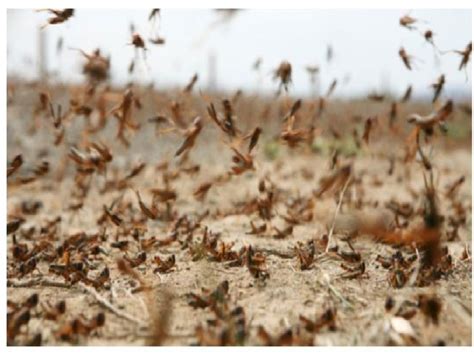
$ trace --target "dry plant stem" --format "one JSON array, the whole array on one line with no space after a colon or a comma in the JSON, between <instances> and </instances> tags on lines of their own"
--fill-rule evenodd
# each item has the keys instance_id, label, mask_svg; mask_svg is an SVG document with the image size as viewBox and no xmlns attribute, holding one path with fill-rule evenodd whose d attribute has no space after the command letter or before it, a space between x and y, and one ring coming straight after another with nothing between
<instances>
[{"instance_id":1,"label":"dry plant stem","mask_svg":"<svg viewBox=\"0 0 474 355\"><path fill-rule=\"evenodd\" d=\"M93 296L97 300L99 304L107 309L119 317L125 319L143 327L147 327L146 323L120 310L115 307L93 289L79 283L79 288L85 291ZM7 287L29 287L38 286L51 287L70 288L72 287L68 284L61 282L54 281L46 279L30 279L32 280L21 281L7 280Z\"/></svg>"},{"instance_id":2,"label":"dry plant stem","mask_svg":"<svg viewBox=\"0 0 474 355\"><path fill-rule=\"evenodd\" d=\"M321 271L323 274L325 281L325 282L318 280L319 283L324 287L326 286L330 292L331 292L342 302L345 307L349 308L353 308L352 304L336 289L333 287L330 281L331 280L329 275L320 268L318 267Z\"/></svg>"},{"instance_id":3,"label":"dry plant stem","mask_svg":"<svg viewBox=\"0 0 474 355\"><path fill-rule=\"evenodd\" d=\"M138 325L144 328L148 325L143 321L136 318L118 309L109 302L103 297L99 294L93 289L81 284L78 286L84 291L88 293L94 297L100 305L104 307L119 317L125 319Z\"/></svg>"},{"instance_id":4,"label":"dry plant stem","mask_svg":"<svg viewBox=\"0 0 474 355\"><path fill-rule=\"evenodd\" d=\"M292 252L266 248L255 248L256 253L257 252L261 252L266 254L271 255L285 259L291 259L295 257L295 254Z\"/></svg>"},{"instance_id":5,"label":"dry plant stem","mask_svg":"<svg viewBox=\"0 0 474 355\"><path fill-rule=\"evenodd\" d=\"M338 298L339 298L344 305L348 308L352 308L352 306L348 301L347 299L343 297L339 291L337 290L328 282L327 285L328 289Z\"/></svg>"},{"instance_id":6,"label":"dry plant stem","mask_svg":"<svg viewBox=\"0 0 474 355\"><path fill-rule=\"evenodd\" d=\"M344 194L348 186L351 179L350 175L346 181L342 190L340 194L339 200L335 212L331 228L328 235L328 242L326 248L325 253L328 253L329 250L331 245L332 237L334 230L337 216L341 207Z\"/></svg>"},{"instance_id":7,"label":"dry plant stem","mask_svg":"<svg viewBox=\"0 0 474 355\"><path fill-rule=\"evenodd\" d=\"M418 262L415 268L408 281L408 285L411 287L415 286L415 284L418 278L418 276L422 267L420 258L418 258Z\"/></svg>"},{"instance_id":8,"label":"dry plant stem","mask_svg":"<svg viewBox=\"0 0 474 355\"><path fill-rule=\"evenodd\" d=\"M21 288L22 287L32 287L36 286L51 287L70 288L71 286L69 284L62 282L55 281L47 279L43 279L42 278L38 279L33 279L22 281L11 280L7 280L7 287Z\"/></svg>"}]
</instances>

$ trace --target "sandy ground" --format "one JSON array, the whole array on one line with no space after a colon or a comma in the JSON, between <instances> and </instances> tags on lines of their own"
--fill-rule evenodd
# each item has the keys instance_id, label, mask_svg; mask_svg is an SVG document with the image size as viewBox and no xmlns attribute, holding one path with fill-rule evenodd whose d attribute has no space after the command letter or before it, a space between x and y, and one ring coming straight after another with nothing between
<instances>
[{"instance_id":1,"label":"sandy ground","mask_svg":"<svg viewBox=\"0 0 474 355\"><path fill-rule=\"evenodd\" d=\"M295 332L301 328L300 314L314 320L330 307L337 310L335 331L324 327L317 333L307 335L315 345L385 345L393 342L408 343L407 336L394 335L388 326L393 315L384 309L387 296L393 297L397 307L404 301L416 302L419 294L434 294L442 301L438 325L431 324L419 309L410 320L413 342L423 345L471 345L472 334L471 321L472 268L471 259L461 260L465 247L471 248L471 151L467 148L436 149L432 155L441 211L445 216L455 215L444 193L448 185L464 174L466 179L457 192L457 199L467 211L467 223L459 228L457 239L446 242L447 227L443 227L443 245L448 246L453 262L452 272L426 287L406 286L396 290L389 282L389 272L376 260L378 255L390 257L398 249L365 238L355 239L351 245L361 256L366 268L362 276L352 279L342 278L341 258L321 256L324 250L317 247L317 259L309 270L302 271L293 251L298 242L317 241L327 232L338 201L338 194L329 193L320 198L311 197L319 185L319 179L329 172L329 156L307 152L303 149L293 151L282 147L275 160L267 159L259 145L257 156L257 169L213 186L203 202L197 200L191 195L199 184L227 171L231 164L228 148L200 137L190 160L201 164L200 172L192 175L182 173L170 183L179 195L171 207L181 215L197 216L207 210L211 213L201 221L201 226L194 232L197 242L202 237L204 227L220 235L220 241L234 242L233 251L249 245L266 256L266 265L269 278L262 280L254 278L246 267L228 267L226 263L213 261L206 257L194 262L189 251L176 242L168 246L154 247L147 252L147 261L134 269L152 286L151 296L158 309L163 300L163 289L171 293L170 316L164 345L191 345L197 342L196 327L215 317L210 309L194 309L188 303L187 292L202 294L202 287L212 290L225 279L229 282L229 307L242 306L245 312L246 334L244 345L265 344L257 330L262 326L275 338L291 327ZM119 238L131 242L128 251L122 251L110 247L118 228L107 222L107 237L103 244L109 255L98 254L91 262L98 268L89 272L94 276L106 265L110 270L110 288L97 290L98 294L119 310L137 320L126 320L107 309L79 284L68 287L33 286L7 288L9 301L21 302L34 293L38 293L40 302L65 300L67 311L57 321L45 320L40 305L33 309L28 328L24 327L15 339L20 344L40 331L43 345L69 345L54 335L60 327L82 314L88 319L100 312L105 312L105 324L87 336L79 336L77 343L83 345L143 345L149 341L149 307L145 292L131 293L138 283L117 270L116 260L126 255L134 258L140 251L140 246L131 236ZM55 246L70 234L82 231L90 234L101 230L96 222L101 214L103 204L108 205L121 194L125 202L130 201L135 214L140 214L136 196L132 189L100 193L101 177L95 175L92 189L79 212L68 210L73 181L71 172L59 183L54 179L55 161L49 175L28 185L8 188L8 213L13 215L21 202L30 199L40 200L44 206L34 215L29 215L20 229L40 225L61 215ZM388 148L380 143L366 149L353 160L354 176L362 178L363 195L350 185L340 213L346 213L355 208L350 201L360 197L364 202L364 209L376 210L391 200L419 205L412 192L424 190L420 165L416 163L405 165L396 161L393 175L386 174L390 164L376 150ZM258 183L264 175L277 187L282 201L301 196L314 201L312 220L295 225L291 236L277 240L270 235L249 235L251 221L262 224L257 213L225 213L235 210L234 205L258 197ZM139 190L146 205L151 201L150 189L163 186L162 176L155 166L179 146L180 139L164 139L154 143L150 139L135 143L132 150L116 149L113 164L124 169L139 158L148 163L144 171L131 181L133 188ZM50 141L41 140L41 133L20 139L18 123L12 123L11 117L18 117L13 104L9 110L9 132L8 159L22 151L27 165ZM141 238L165 239L170 230L171 222L150 220L145 223L147 230ZM36 270L20 279L14 276L10 278L14 283L40 278L64 282L63 278L49 273L47 261L41 261ZM165 257L176 255L176 266L167 274L154 273L154 255ZM276 204L272 224L283 230L287 225L278 214L285 214L289 209L281 202ZM15 261L12 257L12 235L8 235L8 273L15 271ZM333 241L341 249L348 250L348 245L336 234ZM31 246L36 237L27 240L17 231L17 240ZM403 248L405 255L413 255L412 251ZM142 134L153 138L153 130ZM53 162L54 151L46 158Z\"/></svg>"}]
</instances>

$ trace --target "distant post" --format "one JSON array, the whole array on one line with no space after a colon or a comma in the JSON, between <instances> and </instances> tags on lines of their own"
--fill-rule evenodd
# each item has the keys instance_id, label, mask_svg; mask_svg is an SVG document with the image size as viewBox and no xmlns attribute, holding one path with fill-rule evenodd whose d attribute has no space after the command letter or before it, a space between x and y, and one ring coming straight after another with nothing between
<instances>
[{"instance_id":1,"label":"distant post","mask_svg":"<svg viewBox=\"0 0 474 355\"><path fill-rule=\"evenodd\" d=\"M380 94L387 95L391 95L391 88L390 79L390 75L388 71L384 69L384 70L381 71L380 78Z\"/></svg>"},{"instance_id":2,"label":"distant post","mask_svg":"<svg viewBox=\"0 0 474 355\"><path fill-rule=\"evenodd\" d=\"M217 88L217 83L216 60L216 56L214 52L210 52L209 54L208 61L208 91L212 92L216 90Z\"/></svg>"},{"instance_id":3,"label":"distant post","mask_svg":"<svg viewBox=\"0 0 474 355\"><path fill-rule=\"evenodd\" d=\"M40 28L38 28L38 49L37 60L38 72L39 80L44 81L42 80L47 80L47 74L48 76L47 69L47 34L45 30Z\"/></svg>"}]
</instances>

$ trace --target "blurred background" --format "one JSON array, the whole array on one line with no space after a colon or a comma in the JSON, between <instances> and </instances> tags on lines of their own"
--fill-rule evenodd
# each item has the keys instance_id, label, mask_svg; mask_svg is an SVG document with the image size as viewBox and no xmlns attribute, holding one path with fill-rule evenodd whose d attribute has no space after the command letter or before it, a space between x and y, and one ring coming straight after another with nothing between
<instances>
[{"instance_id":1,"label":"blurred background","mask_svg":"<svg viewBox=\"0 0 474 355\"><path fill-rule=\"evenodd\" d=\"M334 97L354 97L366 95L369 91L401 96L408 85L413 85L413 97L430 99L433 91L428 87L442 74L446 75L445 95L454 98L469 98L471 94L471 63L466 71L459 71L460 56L454 53L439 54L423 36L425 30L432 29L434 44L441 50L463 50L471 39L471 10L243 10L239 11L195 10L161 10L161 15L153 22L148 20L149 10L97 10L77 9L73 17L62 24L48 26L40 30L51 15L33 10L7 10L7 72L9 77L67 82L82 82L84 58L71 48L79 48L89 53L99 47L103 55L111 57L111 82L120 86L130 82L149 84L161 89L183 87L196 72L199 76L196 89L233 91L239 89L252 92L275 93L278 84L273 79L273 72L282 60L287 60L293 65L293 84L290 88L290 94L302 96L324 94L332 81L337 78L338 84ZM146 40L146 58L130 44L132 28ZM401 45L414 57L414 67L411 72L404 66L398 54ZM399 25L400 17L407 14L419 20L418 30L409 30ZM318 67L319 75L311 81L307 66ZM164 38L166 43L159 45L151 44L148 39L157 36ZM134 73L129 74L128 67L135 57ZM254 66L258 59L260 64L257 70Z\"/></svg>"}]
</instances>

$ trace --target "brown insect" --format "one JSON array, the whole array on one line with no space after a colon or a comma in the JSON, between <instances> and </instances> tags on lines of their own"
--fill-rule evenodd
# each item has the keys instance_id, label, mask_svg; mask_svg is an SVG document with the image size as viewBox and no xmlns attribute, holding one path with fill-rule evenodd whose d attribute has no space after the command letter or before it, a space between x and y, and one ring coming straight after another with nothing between
<instances>
[{"instance_id":1,"label":"brown insect","mask_svg":"<svg viewBox=\"0 0 474 355\"><path fill-rule=\"evenodd\" d=\"M398 114L398 106L397 102L392 102L389 113L389 126L390 128L394 128L395 122L397 120Z\"/></svg>"},{"instance_id":2,"label":"brown insect","mask_svg":"<svg viewBox=\"0 0 474 355\"><path fill-rule=\"evenodd\" d=\"M433 87L434 93L434 94L432 102L434 103L439 97L442 91L443 87L445 83L445 76L446 75L442 74L435 83L431 84L432 89Z\"/></svg>"},{"instance_id":3,"label":"brown insect","mask_svg":"<svg viewBox=\"0 0 474 355\"><path fill-rule=\"evenodd\" d=\"M143 202L141 198L140 193L137 191L135 191L136 194L138 199L139 205L140 208L143 214L148 218L152 220L156 220L158 216L158 212L154 206L151 207L153 208L148 208Z\"/></svg>"},{"instance_id":4,"label":"brown insect","mask_svg":"<svg viewBox=\"0 0 474 355\"><path fill-rule=\"evenodd\" d=\"M201 117L197 116L194 120L192 124L184 133L185 139L184 141L178 149L175 154L175 156L179 156L184 152L189 151L194 145L197 137L202 129Z\"/></svg>"},{"instance_id":5,"label":"brown insect","mask_svg":"<svg viewBox=\"0 0 474 355\"><path fill-rule=\"evenodd\" d=\"M132 59L128 67L128 73L131 74L134 72L135 66L135 61L136 60Z\"/></svg>"},{"instance_id":6,"label":"brown insect","mask_svg":"<svg viewBox=\"0 0 474 355\"><path fill-rule=\"evenodd\" d=\"M7 223L7 235L11 234L16 232L22 224L26 221L25 219L21 217L18 217L13 219Z\"/></svg>"},{"instance_id":7,"label":"brown insect","mask_svg":"<svg viewBox=\"0 0 474 355\"><path fill-rule=\"evenodd\" d=\"M336 331L337 329L336 323L337 315L337 310L334 308L329 308L320 316L314 321L311 320L301 315L300 314L299 320L303 323L303 327L309 332L314 333L318 333L322 328L327 327L331 331Z\"/></svg>"},{"instance_id":8,"label":"brown insect","mask_svg":"<svg viewBox=\"0 0 474 355\"><path fill-rule=\"evenodd\" d=\"M237 103L242 96L243 92L241 89L238 89L234 94L231 99L232 100L230 100L233 105L237 104Z\"/></svg>"},{"instance_id":9,"label":"brown insect","mask_svg":"<svg viewBox=\"0 0 474 355\"><path fill-rule=\"evenodd\" d=\"M54 107L51 101L49 101L49 105L50 113L52 117L53 121L53 125L56 129L60 128L62 121L62 107L59 103L59 105L57 105L57 109L55 112Z\"/></svg>"},{"instance_id":10,"label":"brown insect","mask_svg":"<svg viewBox=\"0 0 474 355\"><path fill-rule=\"evenodd\" d=\"M303 100L299 99L298 100L294 102L290 110L285 116L283 119L284 122L288 120L291 116L294 116L301 107L302 105L302 101Z\"/></svg>"},{"instance_id":11,"label":"brown insect","mask_svg":"<svg viewBox=\"0 0 474 355\"><path fill-rule=\"evenodd\" d=\"M131 89L127 89L124 93L122 97L122 101L109 112L113 115L118 119L119 123L118 131L117 132L117 136L124 145L128 147L130 144L125 135L126 129L130 129L135 131L139 129L140 125L132 120L133 103L136 107L137 98Z\"/></svg>"},{"instance_id":12,"label":"brown insect","mask_svg":"<svg viewBox=\"0 0 474 355\"><path fill-rule=\"evenodd\" d=\"M290 329L285 330L277 336L271 336L261 324L257 330L257 334L259 338L262 342L264 346L313 346L313 341L312 337L307 336L303 336L300 332L298 328L296 330Z\"/></svg>"},{"instance_id":13,"label":"brown insect","mask_svg":"<svg viewBox=\"0 0 474 355\"><path fill-rule=\"evenodd\" d=\"M256 127L250 136L250 140L248 150L248 154L250 154L257 144L260 136L262 132L262 130L260 127Z\"/></svg>"},{"instance_id":14,"label":"brown insect","mask_svg":"<svg viewBox=\"0 0 474 355\"><path fill-rule=\"evenodd\" d=\"M33 273L36 269L37 271L38 261L39 259L35 256L34 256L24 262L20 263L17 268L17 271L16 276L21 278L27 275Z\"/></svg>"},{"instance_id":15,"label":"brown insect","mask_svg":"<svg viewBox=\"0 0 474 355\"><path fill-rule=\"evenodd\" d=\"M73 211L78 211L82 209L84 205L84 200L80 199L74 201L68 204L68 210Z\"/></svg>"},{"instance_id":16,"label":"brown insect","mask_svg":"<svg viewBox=\"0 0 474 355\"><path fill-rule=\"evenodd\" d=\"M375 92L373 92L367 96L368 99L376 102L380 102L384 101L385 97L385 95L379 94Z\"/></svg>"},{"instance_id":17,"label":"brown insect","mask_svg":"<svg viewBox=\"0 0 474 355\"><path fill-rule=\"evenodd\" d=\"M43 176L49 172L49 162L46 161L42 161L41 163L33 168L33 173L36 177L40 177Z\"/></svg>"},{"instance_id":18,"label":"brown insect","mask_svg":"<svg viewBox=\"0 0 474 355\"><path fill-rule=\"evenodd\" d=\"M140 275L137 271L133 269L129 263L129 262L122 258L121 258L117 260L117 267L120 272L125 275L127 275L136 280L139 281L142 286L146 285L145 284L142 279Z\"/></svg>"},{"instance_id":19,"label":"brown insect","mask_svg":"<svg viewBox=\"0 0 474 355\"><path fill-rule=\"evenodd\" d=\"M412 17L407 14L407 15L402 16L399 20L399 24L403 27L404 27L410 30L416 29L416 27L412 25L419 21L418 20Z\"/></svg>"},{"instance_id":20,"label":"brown insect","mask_svg":"<svg viewBox=\"0 0 474 355\"><path fill-rule=\"evenodd\" d=\"M129 258L126 256L123 257L128 263L131 268L134 268L142 264L146 261L147 257L147 256L146 252L141 252L133 258Z\"/></svg>"},{"instance_id":21,"label":"brown insect","mask_svg":"<svg viewBox=\"0 0 474 355\"><path fill-rule=\"evenodd\" d=\"M234 124L233 117L232 107L230 101L226 99L222 102L224 109L225 115L223 119L219 118L214 106L212 102L207 109L208 113L211 118L223 132L227 135L231 137L236 137L237 131Z\"/></svg>"},{"instance_id":22,"label":"brown insect","mask_svg":"<svg viewBox=\"0 0 474 355\"><path fill-rule=\"evenodd\" d=\"M254 252L252 247L248 246L246 249L246 255L245 262L248 269L250 273L255 279L265 280L270 277L266 269L265 263L266 259L264 255Z\"/></svg>"},{"instance_id":23,"label":"brown insect","mask_svg":"<svg viewBox=\"0 0 474 355\"><path fill-rule=\"evenodd\" d=\"M106 283L110 281L110 272L108 268L109 267L104 267L104 268L100 273L95 279L86 279L86 283L91 284L94 288L98 289L103 288ZM97 252L102 252L102 248L100 246Z\"/></svg>"},{"instance_id":24,"label":"brown insect","mask_svg":"<svg viewBox=\"0 0 474 355\"><path fill-rule=\"evenodd\" d=\"M315 130L310 127L309 129L296 129L294 128L296 117L297 116L291 115L285 125L280 134L280 139L284 141L289 147L293 148L297 146L303 142L310 142L315 132Z\"/></svg>"},{"instance_id":25,"label":"brown insect","mask_svg":"<svg viewBox=\"0 0 474 355\"><path fill-rule=\"evenodd\" d=\"M334 91L336 87L338 82L337 79L334 79L331 83L326 93L325 98L329 98L332 94Z\"/></svg>"},{"instance_id":26,"label":"brown insect","mask_svg":"<svg viewBox=\"0 0 474 355\"><path fill-rule=\"evenodd\" d=\"M424 37L426 41L433 45L434 45L433 40L433 35L434 35L432 31L430 30L426 30L424 33Z\"/></svg>"},{"instance_id":27,"label":"brown insect","mask_svg":"<svg viewBox=\"0 0 474 355\"><path fill-rule=\"evenodd\" d=\"M336 250L336 255L340 257L343 260L349 263L352 263L359 264L362 260L361 254L357 252L353 249L349 240L347 241L351 249L350 251L340 250Z\"/></svg>"},{"instance_id":28,"label":"brown insect","mask_svg":"<svg viewBox=\"0 0 474 355\"><path fill-rule=\"evenodd\" d=\"M148 50L147 49L145 45L145 42L141 36L137 33L133 33L132 36L132 40L130 44L134 46L137 49L141 49L144 51Z\"/></svg>"},{"instance_id":29,"label":"brown insect","mask_svg":"<svg viewBox=\"0 0 474 355\"><path fill-rule=\"evenodd\" d=\"M406 50L402 47L399 50L399 55L403 62L405 66L408 70L412 70L412 66L411 63L412 57L407 54Z\"/></svg>"},{"instance_id":30,"label":"brown insect","mask_svg":"<svg viewBox=\"0 0 474 355\"><path fill-rule=\"evenodd\" d=\"M66 21L74 15L75 10L73 9L64 9L60 10L54 9L46 9L42 10L36 10L39 11L46 11L54 15L56 15L55 16L48 19L48 23L42 26L41 28L44 28L49 25L58 24L62 23Z\"/></svg>"},{"instance_id":31,"label":"brown insect","mask_svg":"<svg viewBox=\"0 0 474 355\"><path fill-rule=\"evenodd\" d=\"M280 81L279 88L277 94L280 94L281 90L281 88L284 88L285 92L288 92L288 85L291 84L292 80L292 68L291 64L287 61L282 61L279 66L274 72L274 80L279 79Z\"/></svg>"},{"instance_id":32,"label":"brown insect","mask_svg":"<svg viewBox=\"0 0 474 355\"><path fill-rule=\"evenodd\" d=\"M257 235L262 234L266 231L267 227L267 224L264 223L259 226L255 225L253 221L250 221L251 231L247 232L246 233L246 234L253 235Z\"/></svg>"},{"instance_id":33,"label":"brown insect","mask_svg":"<svg viewBox=\"0 0 474 355\"><path fill-rule=\"evenodd\" d=\"M442 304L440 299L435 296L426 295L421 293L418 297L418 306L423 315L426 317L427 323L431 321L433 324L438 325L439 321L439 315L442 308Z\"/></svg>"},{"instance_id":34,"label":"brown insect","mask_svg":"<svg viewBox=\"0 0 474 355\"><path fill-rule=\"evenodd\" d=\"M169 118L165 116L161 115L155 115L157 116L150 117L147 121L151 123L155 124L157 137L160 133L175 131L174 130L176 129L173 121ZM166 125L170 126L166 129L160 130L159 126L163 126L161 125Z\"/></svg>"},{"instance_id":35,"label":"brown insect","mask_svg":"<svg viewBox=\"0 0 474 355\"><path fill-rule=\"evenodd\" d=\"M229 174L236 175L240 175L245 172L249 170L254 170L255 167L254 164L252 156L249 154L242 154L236 147L232 146L231 145L231 149L235 152L234 153L232 160L234 164L231 168L231 173Z\"/></svg>"},{"instance_id":36,"label":"brown insect","mask_svg":"<svg viewBox=\"0 0 474 355\"><path fill-rule=\"evenodd\" d=\"M7 177L11 176L13 174L21 167L23 163L23 159L21 154L15 156L7 168Z\"/></svg>"},{"instance_id":37,"label":"brown insect","mask_svg":"<svg viewBox=\"0 0 474 355\"><path fill-rule=\"evenodd\" d=\"M349 164L343 166L333 173L321 178L319 182L320 186L318 190L315 193L317 197L321 197L326 191L338 189L344 185L350 176L352 172L352 166Z\"/></svg>"},{"instance_id":38,"label":"brown insect","mask_svg":"<svg viewBox=\"0 0 474 355\"><path fill-rule=\"evenodd\" d=\"M168 202L176 199L177 198L177 194L174 190L170 189L160 189L156 188L150 190L154 197L154 199L156 199L161 202Z\"/></svg>"},{"instance_id":39,"label":"brown insect","mask_svg":"<svg viewBox=\"0 0 474 355\"><path fill-rule=\"evenodd\" d=\"M157 265L157 269L156 267L153 272L166 273L170 272L173 267L175 267L176 263L176 259L174 254L173 254L166 259L163 259L158 256L154 256L154 261Z\"/></svg>"},{"instance_id":40,"label":"brown insect","mask_svg":"<svg viewBox=\"0 0 474 355\"><path fill-rule=\"evenodd\" d=\"M456 192L457 191L458 191L460 186L465 182L465 176L462 176L457 179L451 184L447 186L446 196L449 198L452 198Z\"/></svg>"},{"instance_id":41,"label":"brown insect","mask_svg":"<svg viewBox=\"0 0 474 355\"><path fill-rule=\"evenodd\" d=\"M285 239L293 234L293 225L290 225L288 226L282 230L280 230L276 227L273 227L276 233L273 236L274 239Z\"/></svg>"},{"instance_id":42,"label":"brown insect","mask_svg":"<svg viewBox=\"0 0 474 355\"><path fill-rule=\"evenodd\" d=\"M149 38L149 42L156 45L162 45L166 43L166 42L165 38L158 36L154 37L156 38Z\"/></svg>"},{"instance_id":43,"label":"brown insect","mask_svg":"<svg viewBox=\"0 0 474 355\"><path fill-rule=\"evenodd\" d=\"M299 242L297 247L295 247L295 252L297 256L300 263L300 266L301 270L308 270L310 269L314 259L316 249L315 247L314 240L311 240L307 242L306 246L304 246L300 243Z\"/></svg>"},{"instance_id":44,"label":"brown insect","mask_svg":"<svg viewBox=\"0 0 474 355\"><path fill-rule=\"evenodd\" d=\"M326 101L324 97L320 97L318 101L318 106L316 114L316 117L321 117L325 110L326 105Z\"/></svg>"},{"instance_id":45,"label":"brown insect","mask_svg":"<svg viewBox=\"0 0 474 355\"><path fill-rule=\"evenodd\" d=\"M369 143L369 137L373 124L376 120L378 118L374 117L370 117L366 119L364 127L364 130L362 138L364 142L368 145Z\"/></svg>"},{"instance_id":46,"label":"brown insect","mask_svg":"<svg viewBox=\"0 0 474 355\"><path fill-rule=\"evenodd\" d=\"M225 132L228 132L232 137L236 136L237 132L237 129L235 128L233 111L231 103L228 99L224 99L222 102L223 107L224 111L224 116L223 127L225 128Z\"/></svg>"},{"instance_id":47,"label":"brown insect","mask_svg":"<svg viewBox=\"0 0 474 355\"><path fill-rule=\"evenodd\" d=\"M161 15L160 10L159 8L154 8L156 9L152 9L149 15L148 19L149 21L153 21L158 17L159 19Z\"/></svg>"},{"instance_id":48,"label":"brown insect","mask_svg":"<svg viewBox=\"0 0 474 355\"><path fill-rule=\"evenodd\" d=\"M127 240L124 240L120 241L116 241L111 243L110 245L112 248L116 248L122 251L124 251L128 250L129 246L129 241Z\"/></svg>"},{"instance_id":49,"label":"brown insect","mask_svg":"<svg viewBox=\"0 0 474 355\"><path fill-rule=\"evenodd\" d=\"M472 42L470 42L466 47L464 50L455 50L442 52L445 53L451 52L459 54L462 58L459 66L458 69L461 70L464 68L466 68L470 58L472 51Z\"/></svg>"},{"instance_id":50,"label":"brown insect","mask_svg":"<svg viewBox=\"0 0 474 355\"><path fill-rule=\"evenodd\" d=\"M175 101L171 101L170 105L170 109L172 114L173 123L177 126L181 128L186 128L186 124L182 116L182 107L181 103Z\"/></svg>"},{"instance_id":51,"label":"brown insect","mask_svg":"<svg viewBox=\"0 0 474 355\"><path fill-rule=\"evenodd\" d=\"M432 45L434 49L438 52L440 52L436 45L435 44L433 38L434 34L433 31L429 30L426 30L423 34L424 37L427 42Z\"/></svg>"},{"instance_id":52,"label":"brown insect","mask_svg":"<svg viewBox=\"0 0 474 355\"><path fill-rule=\"evenodd\" d=\"M122 224L123 220L117 215L111 212L107 206L105 205L103 205L103 210L105 214L110 221L117 226L119 226Z\"/></svg>"},{"instance_id":53,"label":"brown insect","mask_svg":"<svg viewBox=\"0 0 474 355\"><path fill-rule=\"evenodd\" d=\"M82 316L78 317L67 323L61 326L54 334L56 338L63 341L67 341L75 343L78 341L78 336L88 336L93 331L101 327L105 324L105 314L101 312L96 315L96 316L89 320Z\"/></svg>"},{"instance_id":54,"label":"brown insect","mask_svg":"<svg viewBox=\"0 0 474 355\"><path fill-rule=\"evenodd\" d=\"M39 295L36 293L34 293L28 297L21 303L16 303L12 301L8 300L7 299L7 304L8 308L10 308L15 312L22 309L23 308L31 309L35 307L39 302Z\"/></svg>"},{"instance_id":55,"label":"brown insect","mask_svg":"<svg viewBox=\"0 0 474 355\"><path fill-rule=\"evenodd\" d=\"M28 346L41 346L42 344L42 335L41 333L37 333L26 341L25 345Z\"/></svg>"},{"instance_id":56,"label":"brown insect","mask_svg":"<svg viewBox=\"0 0 474 355\"><path fill-rule=\"evenodd\" d=\"M466 67L468 62L469 62L470 56L472 52L472 42L470 42L466 47L464 51L457 51L456 53L460 54L463 57L459 66L459 70L460 70Z\"/></svg>"},{"instance_id":57,"label":"brown insect","mask_svg":"<svg viewBox=\"0 0 474 355\"><path fill-rule=\"evenodd\" d=\"M66 312L66 303L63 299L62 301L58 301L53 307L49 301L42 303L43 313L43 315L44 319L56 321L59 318Z\"/></svg>"},{"instance_id":58,"label":"brown insect","mask_svg":"<svg viewBox=\"0 0 474 355\"><path fill-rule=\"evenodd\" d=\"M341 264L341 267L347 271L341 274L340 273L340 277L346 279L352 279L357 278L364 274L366 269L365 264L365 262L361 261L358 265L354 267L343 264Z\"/></svg>"},{"instance_id":59,"label":"brown insect","mask_svg":"<svg viewBox=\"0 0 474 355\"><path fill-rule=\"evenodd\" d=\"M88 78L91 83L95 84L103 81L107 79L109 75L110 63L110 58L106 58L101 55L100 49L96 49L90 54L80 49L74 48L69 48L73 50L79 51L82 55L87 61L83 67L83 72Z\"/></svg>"},{"instance_id":60,"label":"brown insect","mask_svg":"<svg viewBox=\"0 0 474 355\"><path fill-rule=\"evenodd\" d=\"M225 280L219 284L214 291L210 292L212 291L203 288L203 295L201 296L191 292L186 294L188 304L194 308L205 308L210 307L214 308L217 303L222 303L226 301L228 297L229 287L229 281Z\"/></svg>"},{"instance_id":61,"label":"brown insect","mask_svg":"<svg viewBox=\"0 0 474 355\"><path fill-rule=\"evenodd\" d=\"M9 313L7 315L7 343L12 346L16 337L20 333L22 326L27 326L31 318L30 308L26 307L22 307L21 309L15 312Z\"/></svg>"},{"instance_id":62,"label":"brown insect","mask_svg":"<svg viewBox=\"0 0 474 355\"><path fill-rule=\"evenodd\" d=\"M54 134L55 134L54 145L57 146L63 142L65 134L65 128L63 127L61 127L57 130L56 130Z\"/></svg>"},{"instance_id":63,"label":"brown insect","mask_svg":"<svg viewBox=\"0 0 474 355\"><path fill-rule=\"evenodd\" d=\"M412 85L409 85L406 90L403 96L400 101L401 103L405 103L409 101L411 97L412 91Z\"/></svg>"},{"instance_id":64,"label":"brown insect","mask_svg":"<svg viewBox=\"0 0 474 355\"><path fill-rule=\"evenodd\" d=\"M400 216L407 219L411 217L413 215L414 211L413 207L411 204L407 203L399 203L393 200L386 203L385 206L392 211L395 215L395 217L399 217Z\"/></svg>"},{"instance_id":65,"label":"brown insect","mask_svg":"<svg viewBox=\"0 0 474 355\"><path fill-rule=\"evenodd\" d=\"M195 73L188 84L186 86L183 90L183 93L190 93L195 85L198 79L198 75L199 74Z\"/></svg>"},{"instance_id":66,"label":"brown insect","mask_svg":"<svg viewBox=\"0 0 474 355\"><path fill-rule=\"evenodd\" d=\"M442 129L444 129L445 122L448 117L453 111L453 104L452 100L448 100L440 109L426 116L422 116L418 114L411 114L407 119L408 122L416 125L420 129L424 131L429 135L431 135L435 126L438 125Z\"/></svg>"},{"instance_id":67,"label":"brown insect","mask_svg":"<svg viewBox=\"0 0 474 355\"><path fill-rule=\"evenodd\" d=\"M29 215L33 215L37 214L39 210L43 207L43 203L39 200L25 200L21 202L20 208L22 213L25 214Z\"/></svg>"},{"instance_id":68,"label":"brown insect","mask_svg":"<svg viewBox=\"0 0 474 355\"><path fill-rule=\"evenodd\" d=\"M125 180L128 180L133 178L137 176L143 172L147 164L145 162L141 162L137 164L135 164L132 168L131 172L124 177Z\"/></svg>"},{"instance_id":69,"label":"brown insect","mask_svg":"<svg viewBox=\"0 0 474 355\"><path fill-rule=\"evenodd\" d=\"M231 308L226 304L224 304L221 310L214 309L215 319L210 320L207 327L200 325L196 327L195 335L199 345L210 346L221 346L228 345L233 346L240 345L244 345L248 333L244 309L239 306Z\"/></svg>"},{"instance_id":70,"label":"brown insect","mask_svg":"<svg viewBox=\"0 0 474 355\"><path fill-rule=\"evenodd\" d=\"M198 188L193 192L193 196L199 201L202 201L206 196L212 186L213 183L211 182L205 182L198 186Z\"/></svg>"}]
</instances>

